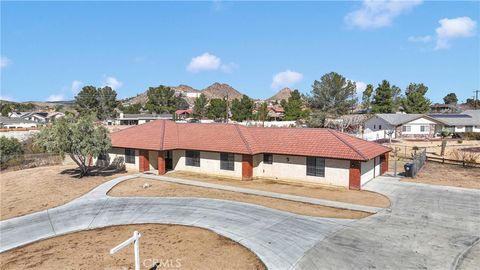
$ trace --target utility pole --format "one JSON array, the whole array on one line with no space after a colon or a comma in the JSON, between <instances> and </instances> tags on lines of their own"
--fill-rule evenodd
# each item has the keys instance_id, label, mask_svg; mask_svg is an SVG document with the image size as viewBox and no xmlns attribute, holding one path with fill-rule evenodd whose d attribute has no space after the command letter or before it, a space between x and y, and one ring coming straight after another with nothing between
<instances>
[{"instance_id":1,"label":"utility pole","mask_svg":"<svg viewBox=\"0 0 480 270\"><path fill-rule=\"evenodd\" d=\"M472 91L475 93L474 102L474 108L477 109L478 97L478 93L479 95L480 90L479 90Z\"/></svg>"}]
</instances>

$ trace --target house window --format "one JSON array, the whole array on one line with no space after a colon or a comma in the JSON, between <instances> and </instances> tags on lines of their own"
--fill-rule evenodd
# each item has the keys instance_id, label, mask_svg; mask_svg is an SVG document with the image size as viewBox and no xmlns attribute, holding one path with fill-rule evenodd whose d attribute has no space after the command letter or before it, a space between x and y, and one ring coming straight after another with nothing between
<instances>
[{"instance_id":1,"label":"house window","mask_svg":"<svg viewBox=\"0 0 480 270\"><path fill-rule=\"evenodd\" d=\"M374 125L373 128L376 129L376 125Z\"/></svg>"},{"instance_id":2,"label":"house window","mask_svg":"<svg viewBox=\"0 0 480 270\"><path fill-rule=\"evenodd\" d=\"M273 162L273 154L263 154L263 160L264 164L272 164Z\"/></svg>"},{"instance_id":3,"label":"house window","mask_svg":"<svg viewBox=\"0 0 480 270\"><path fill-rule=\"evenodd\" d=\"M230 153L220 153L220 169L223 170L229 170L233 171L234 169L234 154Z\"/></svg>"},{"instance_id":4,"label":"house window","mask_svg":"<svg viewBox=\"0 0 480 270\"><path fill-rule=\"evenodd\" d=\"M186 158L185 165L187 166L191 166L200 167L200 153L201 152L197 151L186 150Z\"/></svg>"},{"instance_id":5,"label":"house window","mask_svg":"<svg viewBox=\"0 0 480 270\"><path fill-rule=\"evenodd\" d=\"M325 160L324 158L312 157L307 157L307 165L306 174L309 176L325 177Z\"/></svg>"},{"instance_id":6,"label":"house window","mask_svg":"<svg viewBox=\"0 0 480 270\"><path fill-rule=\"evenodd\" d=\"M473 126L466 126L465 128L465 132L473 132Z\"/></svg>"},{"instance_id":7,"label":"house window","mask_svg":"<svg viewBox=\"0 0 480 270\"><path fill-rule=\"evenodd\" d=\"M429 126L420 126L420 131L423 132L429 132Z\"/></svg>"},{"instance_id":8,"label":"house window","mask_svg":"<svg viewBox=\"0 0 480 270\"><path fill-rule=\"evenodd\" d=\"M402 126L402 132L411 132L411 126L407 125L403 125L405 126Z\"/></svg>"},{"instance_id":9,"label":"house window","mask_svg":"<svg viewBox=\"0 0 480 270\"><path fill-rule=\"evenodd\" d=\"M129 148L125 149L125 163L135 164L135 150L133 149L127 149Z\"/></svg>"},{"instance_id":10,"label":"house window","mask_svg":"<svg viewBox=\"0 0 480 270\"><path fill-rule=\"evenodd\" d=\"M382 128L382 126L380 124L379 127L380 131Z\"/></svg>"}]
</instances>

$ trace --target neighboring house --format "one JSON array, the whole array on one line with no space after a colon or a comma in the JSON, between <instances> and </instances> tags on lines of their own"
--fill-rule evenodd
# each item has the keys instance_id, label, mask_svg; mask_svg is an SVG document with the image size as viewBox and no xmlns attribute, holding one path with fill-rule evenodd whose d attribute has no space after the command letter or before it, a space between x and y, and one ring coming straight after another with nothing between
<instances>
[{"instance_id":1,"label":"neighboring house","mask_svg":"<svg viewBox=\"0 0 480 270\"><path fill-rule=\"evenodd\" d=\"M438 120L426 115L420 114L375 114L367 120L365 121L364 128L364 133L367 134L373 132L378 135L379 139L388 138L391 133L393 139L402 137L407 138L431 138L441 131L443 123ZM386 135L383 138L382 135Z\"/></svg>"},{"instance_id":2,"label":"neighboring house","mask_svg":"<svg viewBox=\"0 0 480 270\"><path fill-rule=\"evenodd\" d=\"M191 109L187 109L185 110L179 110L175 111L176 119L183 119L181 120L189 118L193 115L193 110Z\"/></svg>"},{"instance_id":3,"label":"neighboring house","mask_svg":"<svg viewBox=\"0 0 480 270\"><path fill-rule=\"evenodd\" d=\"M475 132L480 132L480 110L467 110L460 114L430 114L429 116L443 123L443 125L440 130L443 129L447 129L452 133Z\"/></svg>"},{"instance_id":4,"label":"neighboring house","mask_svg":"<svg viewBox=\"0 0 480 270\"><path fill-rule=\"evenodd\" d=\"M8 115L13 118L21 118L41 124L44 124L52 122L59 118L63 117L66 115L64 113L60 112L12 112Z\"/></svg>"},{"instance_id":5,"label":"neighboring house","mask_svg":"<svg viewBox=\"0 0 480 270\"><path fill-rule=\"evenodd\" d=\"M127 168L141 171L158 170L158 174L162 175L169 170L179 170L213 174L250 180L254 178L261 178L297 181L306 181L314 183L346 187L352 189L359 189L364 184L375 177L385 173L388 167L388 153L390 149L379 144L362 140L340 132L329 129L287 128L270 128L246 127L239 125L215 123L216 124L178 123L172 121L160 120L111 133L112 148L108 156L109 162L124 158Z\"/></svg>"},{"instance_id":6,"label":"neighboring house","mask_svg":"<svg viewBox=\"0 0 480 270\"><path fill-rule=\"evenodd\" d=\"M268 111L267 116L271 119L277 121L275 120L279 120L283 119L284 115L285 112L283 107L279 105L268 105L267 109Z\"/></svg>"},{"instance_id":7,"label":"neighboring house","mask_svg":"<svg viewBox=\"0 0 480 270\"><path fill-rule=\"evenodd\" d=\"M0 116L0 128L35 128L38 126L37 123L32 121L17 117L6 117Z\"/></svg>"},{"instance_id":8,"label":"neighboring house","mask_svg":"<svg viewBox=\"0 0 480 270\"><path fill-rule=\"evenodd\" d=\"M431 112L436 113L448 113L457 112L458 110L458 105L456 104L446 104L434 103L436 104L432 104L430 107Z\"/></svg>"},{"instance_id":9,"label":"neighboring house","mask_svg":"<svg viewBox=\"0 0 480 270\"><path fill-rule=\"evenodd\" d=\"M154 120L159 120L163 119L168 120L172 120L174 115L170 114L154 114L156 113L150 114L124 114L122 111L119 115L119 117L115 119L115 124L120 125L137 125L147 123Z\"/></svg>"}]
</instances>

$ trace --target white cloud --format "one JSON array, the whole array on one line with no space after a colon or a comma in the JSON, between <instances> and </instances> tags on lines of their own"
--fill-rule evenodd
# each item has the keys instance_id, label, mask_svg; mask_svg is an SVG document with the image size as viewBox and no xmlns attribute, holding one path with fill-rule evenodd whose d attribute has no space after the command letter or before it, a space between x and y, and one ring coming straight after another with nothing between
<instances>
[{"instance_id":1,"label":"white cloud","mask_svg":"<svg viewBox=\"0 0 480 270\"><path fill-rule=\"evenodd\" d=\"M72 93L76 95L81 89L83 85L83 82L77 80L73 80L75 81L72 81L71 88Z\"/></svg>"},{"instance_id":2,"label":"white cloud","mask_svg":"<svg viewBox=\"0 0 480 270\"><path fill-rule=\"evenodd\" d=\"M354 83L356 83L356 89L357 93L362 92L366 89L367 85L366 83L362 82L358 82L360 81Z\"/></svg>"},{"instance_id":3,"label":"white cloud","mask_svg":"<svg viewBox=\"0 0 480 270\"><path fill-rule=\"evenodd\" d=\"M421 4L423 0L363 0L362 5L359 9L350 13L345 16L345 22L352 27L358 27L364 29L385 27L391 25L394 19L400 15L410 10L414 7Z\"/></svg>"},{"instance_id":4,"label":"white cloud","mask_svg":"<svg viewBox=\"0 0 480 270\"><path fill-rule=\"evenodd\" d=\"M473 20L469 17L459 17L451 19L446 18L439 20L440 26L436 29L437 41L435 49L445 49L450 47L450 40L458 38L462 38L474 36L476 30L477 22Z\"/></svg>"},{"instance_id":5,"label":"white cloud","mask_svg":"<svg viewBox=\"0 0 480 270\"><path fill-rule=\"evenodd\" d=\"M4 56L1 56L0 59L0 68L2 69L6 67L11 64L11 60L8 58Z\"/></svg>"},{"instance_id":6,"label":"white cloud","mask_svg":"<svg viewBox=\"0 0 480 270\"><path fill-rule=\"evenodd\" d=\"M287 71L280 72L273 76L273 78L271 86L273 89L279 89L285 87L289 87L303 79L303 75L300 73L293 71L289 70L285 70Z\"/></svg>"},{"instance_id":7,"label":"white cloud","mask_svg":"<svg viewBox=\"0 0 480 270\"><path fill-rule=\"evenodd\" d=\"M196 72L210 70L216 70L220 69L222 65L221 63L221 59L218 57L207 52L203 54L192 58L186 69L191 72Z\"/></svg>"},{"instance_id":8,"label":"white cloud","mask_svg":"<svg viewBox=\"0 0 480 270\"><path fill-rule=\"evenodd\" d=\"M408 39L408 41L413 42L427 43L431 41L432 40L432 36L428 35L424 36L410 36Z\"/></svg>"},{"instance_id":9,"label":"white cloud","mask_svg":"<svg viewBox=\"0 0 480 270\"><path fill-rule=\"evenodd\" d=\"M50 102L57 101L64 101L65 99L65 98L64 94L54 94L50 95L47 99L47 101L52 101Z\"/></svg>"},{"instance_id":10,"label":"white cloud","mask_svg":"<svg viewBox=\"0 0 480 270\"><path fill-rule=\"evenodd\" d=\"M102 84L102 86L108 86L115 90L116 90L122 86L124 84L116 78L114 77L104 75L103 77L104 77Z\"/></svg>"}]
</instances>

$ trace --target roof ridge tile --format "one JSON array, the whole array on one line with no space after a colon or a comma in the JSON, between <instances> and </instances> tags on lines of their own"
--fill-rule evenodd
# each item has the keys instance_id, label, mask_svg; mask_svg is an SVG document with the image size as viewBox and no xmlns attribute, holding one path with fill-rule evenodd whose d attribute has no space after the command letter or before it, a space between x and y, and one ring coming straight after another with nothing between
<instances>
[{"instance_id":1,"label":"roof ridge tile","mask_svg":"<svg viewBox=\"0 0 480 270\"><path fill-rule=\"evenodd\" d=\"M332 130L331 129L327 129L329 132L341 141L351 149L353 150L363 158L366 160L368 160L368 158L359 151L348 142L342 138Z\"/></svg>"},{"instance_id":2,"label":"roof ridge tile","mask_svg":"<svg viewBox=\"0 0 480 270\"><path fill-rule=\"evenodd\" d=\"M236 124L234 125L240 137L244 143L246 148L247 148L247 150L250 154L254 154L253 153L251 149L250 146L247 141L239 127L240 126Z\"/></svg>"}]
</instances>

